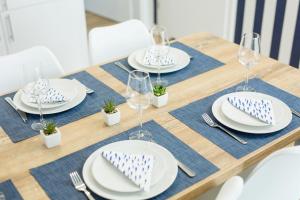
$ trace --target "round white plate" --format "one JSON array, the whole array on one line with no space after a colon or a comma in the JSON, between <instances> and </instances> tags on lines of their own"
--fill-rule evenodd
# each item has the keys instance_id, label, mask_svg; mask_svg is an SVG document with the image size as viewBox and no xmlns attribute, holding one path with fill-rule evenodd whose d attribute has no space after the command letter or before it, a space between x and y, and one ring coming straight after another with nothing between
<instances>
[{"instance_id":1,"label":"round white plate","mask_svg":"<svg viewBox=\"0 0 300 200\"><path fill-rule=\"evenodd\" d=\"M95 180L101 185L106 188L114 191L121 192L136 192L142 190L116 168L111 165L105 158L99 154L94 161L91 169ZM167 157L172 159L172 157L168 156L164 153L162 156L162 152L157 150L156 148L150 149L147 144L146 146L142 143L131 143L121 144L118 142L112 143L101 148L101 152L104 151L111 151L131 153L143 153L154 156L154 163L151 180L151 187L155 184L161 179L165 172L166 167L168 163Z\"/></svg>"},{"instance_id":2,"label":"round white plate","mask_svg":"<svg viewBox=\"0 0 300 200\"><path fill-rule=\"evenodd\" d=\"M168 73L177 71L187 67L190 62L190 58L188 54L180 49L172 48L177 50L173 50L178 52L178 56L175 57L176 61L176 65L169 67L160 69L160 74L161 73ZM157 68L151 68L144 66L140 64L136 61L136 56L139 51L143 51L146 49L144 49L133 52L128 58L128 61L129 65L135 69L151 73L158 73L159 71L159 69Z\"/></svg>"},{"instance_id":3,"label":"round white plate","mask_svg":"<svg viewBox=\"0 0 300 200\"><path fill-rule=\"evenodd\" d=\"M255 126L259 127L264 126L270 126L270 125L261 121L260 120L253 117L240 110L235 107L226 99L225 99L222 104L221 109L224 115L228 118L238 123L250 126ZM250 93L238 92L234 92L236 93L232 93L226 97L234 96L237 97L241 96L242 97L248 97L253 98L253 96L254 95ZM274 108L275 104L274 106L273 101L272 103ZM256 97L257 99L257 96L254 97L255 98Z\"/></svg>"},{"instance_id":4,"label":"round white plate","mask_svg":"<svg viewBox=\"0 0 300 200\"><path fill-rule=\"evenodd\" d=\"M50 108L46 109L46 108L42 110L43 114L54 114L62 112L70 109L73 108L78 105L85 99L86 95L86 88L81 83L76 80L71 80L75 82L74 87L75 88L77 89L77 93L76 97L73 98L73 100L62 106L55 108ZM39 114L39 113L38 109L28 106L23 103L21 99L21 91L18 91L15 95L13 99L14 102L17 107L24 112L31 114Z\"/></svg>"},{"instance_id":5,"label":"round white plate","mask_svg":"<svg viewBox=\"0 0 300 200\"><path fill-rule=\"evenodd\" d=\"M276 122L275 125L269 126L264 126L260 127L245 125L234 121L224 115L221 108L223 102L227 99L229 95L233 95L231 94L233 93L222 96L215 101L212 106L212 112L214 116L219 122L228 127L242 132L257 134L263 134L275 132L280 130L288 126L292 119L292 114L290 109L285 103L278 99L274 97L265 94L253 92L240 92L242 96L243 95L249 95L249 97L256 98L261 98L271 100L273 104L274 114Z\"/></svg>"},{"instance_id":6,"label":"round white plate","mask_svg":"<svg viewBox=\"0 0 300 200\"><path fill-rule=\"evenodd\" d=\"M127 193L121 192L117 192L107 189L101 185L97 183L93 177L92 170L91 170L93 162L100 153L102 151L101 148L92 153L88 158L85 163L83 167L83 177L86 184L92 191L98 195L108 199L129 200L135 200L146 199L151 198L160 194L171 186L175 180L177 175L178 169L176 160L170 152L164 148L154 143L147 142L143 141L131 140L126 140L118 142L120 146L122 145L126 145L130 147L132 145L136 145L133 143L140 143L140 145L146 146L150 149L156 149L156 151L160 152L168 162L163 178L157 183L151 187L149 192L140 191ZM131 152L137 153L133 149Z\"/></svg>"},{"instance_id":7,"label":"round white plate","mask_svg":"<svg viewBox=\"0 0 300 200\"><path fill-rule=\"evenodd\" d=\"M74 83L74 81L67 79L50 79L49 82L50 87L56 88L57 90L61 91L63 95L69 98L69 100L65 102L60 102L48 104L43 104L43 108L47 108L46 109L50 108L54 108L59 107L66 104L72 100L77 94L77 88L73 86L77 83ZM29 102L28 96L23 93L21 95L21 99L24 104L31 107L36 108L38 108L38 104ZM31 84L33 83L28 83Z\"/></svg>"},{"instance_id":8,"label":"round white plate","mask_svg":"<svg viewBox=\"0 0 300 200\"><path fill-rule=\"evenodd\" d=\"M138 50L136 53L135 60L136 58L137 63L143 66L150 68L158 69L159 67L160 66L152 65L145 65L143 61L144 61L144 57L148 48L146 48L144 49ZM161 69L170 68L168 67L173 67L175 66L177 62L177 58L182 57L183 55L182 51L176 48L170 47L169 54L170 56L174 57L175 61L175 63L168 65L161 66Z\"/></svg>"}]
</instances>

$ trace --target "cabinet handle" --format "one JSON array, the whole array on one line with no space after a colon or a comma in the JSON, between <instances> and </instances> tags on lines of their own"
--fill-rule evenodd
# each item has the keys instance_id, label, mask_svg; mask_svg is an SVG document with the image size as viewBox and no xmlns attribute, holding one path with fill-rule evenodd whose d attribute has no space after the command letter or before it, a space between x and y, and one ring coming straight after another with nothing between
<instances>
[{"instance_id":1,"label":"cabinet handle","mask_svg":"<svg viewBox=\"0 0 300 200\"><path fill-rule=\"evenodd\" d=\"M6 15L5 19L6 23L6 25L8 32L8 39L12 42L16 41L15 40L12 26L11 21L11 19L9 15Z\"/></svg>"}]
</instances>

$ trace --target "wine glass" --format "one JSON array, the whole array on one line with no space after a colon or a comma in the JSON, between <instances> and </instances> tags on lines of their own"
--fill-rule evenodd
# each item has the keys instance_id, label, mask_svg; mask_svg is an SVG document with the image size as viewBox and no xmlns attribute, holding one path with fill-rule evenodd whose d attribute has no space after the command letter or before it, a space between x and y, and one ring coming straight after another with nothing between
<instances>
[{"instance_id":1,"label":"wine glass","mask_svg":"<svg viewBox=\"0 0 300 200\"><path fill-rule=\"evenodd\" d=\"M148 131L144 129L143 130L143 125L142 118L143 110L147 109L150 105L153 92L153 90L150 78L149 73L138 70L134 70L130 72L127 85L127 102L129 106L130 107L138 111L139 115L139 123L140 127L137 131L130 133L129 138L130 139L135 139L139 140L152 141L152 134Z\"/></svg>"},{"instance_id":2,"label":"wine glass","mask_svg":"<svg viewBox=\"0 0 300 200\"><path fill-rule=\"evenodd\" d=\"M162 80L160 74L161 68L162 66L160 60L164 57L168 55L170 50L170 45L169 40L167 34L166 28L163 27L158 25L154 25L156 26L153 26L150 32L151 35L153 39L153 43L154 43L151 47L151 49L154 54L154 58L156 59L156 63L158 63L158 71L157 80L156 80L158 84L162 82L166 84L166 80Z\"/></svg>"},{"instance_id":3,"label":"wine glass","mask_svg":"<svg viewBox=\"0 0 300 200\"><path fill-rule=\"evenodd\" d=\"M249 72L252 67L258 63L260 55L260 38L259 34L255 33L244 33L241 40L238 55L238 59L241 64L245 66L247 70L246 74L246 78L245 82L243 86L239 86L235 89L238 91L255 91L255 89L248 84L249 76Z\"/></svg>"},{"instance_id":4,"label":"wine glass","mask_svg":"<svg viewBox=\"0 0 300 200\"><path fill-rule=\"evenodd\" d=\"M43 102L41 101L41 97L46 94L49 88L49 80L44 78L43 79L43 74L41 73L40 66L31 67L23 65L23 86L21 90L23 94L30 98L35 100L37 102L39 113L40 118L38 121L34 121L31 126L32 129L38 131L42 130L44 126L45 122L44 117L43 119L42 106Z\"/></svg>"}]
</instances>

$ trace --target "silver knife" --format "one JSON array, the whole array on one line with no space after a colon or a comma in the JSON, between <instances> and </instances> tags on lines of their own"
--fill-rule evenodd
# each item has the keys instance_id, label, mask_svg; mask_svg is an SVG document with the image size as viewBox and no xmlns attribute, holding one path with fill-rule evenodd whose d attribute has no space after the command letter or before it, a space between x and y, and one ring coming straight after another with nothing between
<instances>
[{"instance_id":1,"label":"silver knife","mask_svg":"<svg viewBox=\"0 0 300 200\"><path fill-rule=\"evenodd\" d=\"M5 101L16 111L25 123L27 122L27 118L26 113L18 109L16 105L14 104L13 100L9 97L5 97Z\"/></svg>"},{"instance_id":2,"label":"silver knife","mask_svg":"<svg viewBox=\"0 0 300 200\"><path fill-rule=\"evenodd\" d=\"M292 114L297 115L295 116L300 117L300 113L295 110L291 108Z\"/></svg>"}]
</instances>

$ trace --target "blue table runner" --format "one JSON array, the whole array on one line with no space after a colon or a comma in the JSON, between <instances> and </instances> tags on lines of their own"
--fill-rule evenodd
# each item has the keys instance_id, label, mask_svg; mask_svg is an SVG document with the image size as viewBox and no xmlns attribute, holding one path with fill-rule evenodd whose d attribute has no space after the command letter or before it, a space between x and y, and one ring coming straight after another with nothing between
<instances>
[{"instance_id":1,"label":"blue table runner","mask_svg":"<svg viewBox=\"0 0 300 200\"><path fill-rule=\"evenodd\" d=\"M0 193L1 191L4 195L6 199L7 200L21 200L23 199L14 185L11 180L6 180L8 181L5 181L1 183L0 184Z\"/></svg>"},{"instance_id":2,"label":"blue table runner","mask_svg":"<svg viewBox=\"0 0 300 200\"><path fill-rule=\"evenodd\" d=\"M300 126L300 118L293 116L292 121L287 127L280 131L275 132L275 133L259 135L243 133L234 130L230 130L235 133L240 137L248 142L246 145L241 144L220 130L218 129L209 127L203 120L201 116L204 112L208 113L213 118L211 107L214 101L218 98L228 93L234 92L237 85L217 93L202 99L198 100L178 109L172 111L169 113L189 127L200 134L205 137L236 158L240 158L254 151L268 143L292 131ZM280 89L265 82L259 79L253 79L249 81L250 85L255 88L257 92L264 93L275 97L283 101L289 106L294 109L300 111L300 98L297 97Z\"/></svg>"},{"instance_id":3,"label":"blue table runner","mask_svg":"<svg viewBox=\"0 0 300 200\"><path fill-rule=\"evenodd\" d=\"M223 65L225 64L221 62L196 50L190 47L179 42L173 42L171 46L182 50L194 58L191 60L189 65L185 68L181 70L174 72L165 74L161 74L161 78L167 79L169 85L171 85L193 77L211 70ZM111 74L119 80L125 84L127 84L128 76L128 72L114 65L114 62L106 64L101 66L104 70ZM133 70L133 68L129 66L128 62L126 57L125 59L118 60L130 69ZM155 80L157 75L155 74L151 74L151 80Z\"/></svg>"},{"instance_id":4,"label":"blue table runner","mask_svg":"<svg viewBox=\"0 0 300 200\"><path fill-rule=\"evenodd\" d=\"M110 143L123 140L127 140L129 133L138 129L138 126L129 130L85 148L62 158L39 167L31 169L31 173L39 183L51 199L68 199L77 200L85 198L83 193L76 191L71 182L69 175L69 173L76 170L81 174L84 163L90 154L99 148ZM218 168L178 139L154 121L150 121L144 124L144 128L152 132L155 141L169 150L180 160L194 170L197 174L194 178L190 178L180 170L178 172L177 178L171 187L163 193L153 199L165 199L177 193L218 171ZM97 199L103 199L94 194L92 195Z\"/></svg>"},{"instance_id":5,"label":"blue table runner","mask_svg":"<svg viewBox=\"0 0 300 200\"><path fill-rule=\"evenodd\" d=\"M95 92L92 94L88 94L83 102L77 106L67 111L60 113L56 114L46 115L43 117L47 120L54 121L58 126L62 126L69 123L101 111L105 99L114 99L117 104L125 103L125 98L86 72L80 72L66 77L66 78L71 79L75 78L88 87L92 88ZM40 120L38 115L27 114L28 122L24 123L15 111L5 102L4 98L7 96L13 97L15 93L13 93L0 97L0 125L13 142L18 142L37 135L40 133L33 131L30 127L33 121Z\"/></svg>"}]
</instances>

